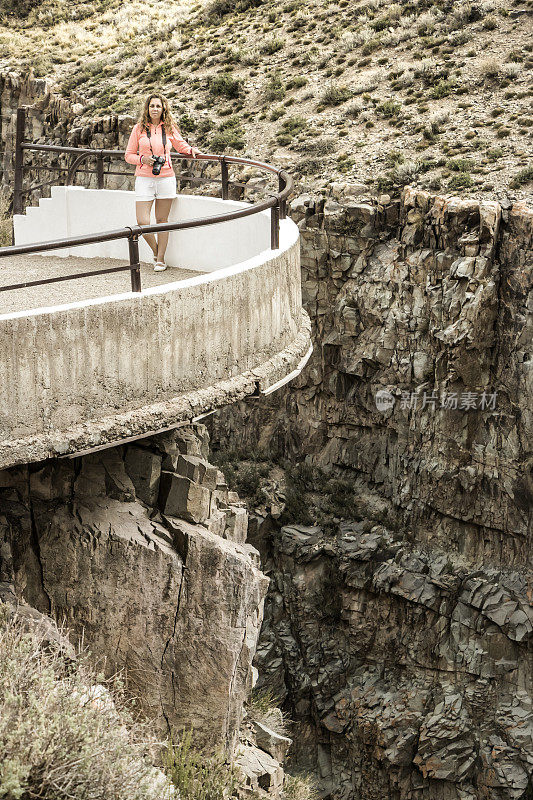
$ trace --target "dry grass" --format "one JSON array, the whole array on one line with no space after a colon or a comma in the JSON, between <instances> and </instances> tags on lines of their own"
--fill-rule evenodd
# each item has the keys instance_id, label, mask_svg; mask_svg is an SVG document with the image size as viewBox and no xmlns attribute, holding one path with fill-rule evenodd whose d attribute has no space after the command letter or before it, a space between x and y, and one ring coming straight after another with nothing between
<instances>
[{"instance_id":1,"label":"dry grass","mask_svg":"<svg viewBox=\"0 0 533 800\"><path fill-rule=\"evenodd\" d=\"M247 715L250 720L257 722L269 728L279 735L287 737L290 733L290 721L287 716L279 707L277 698L268 690L262 690L258 691L254 690L246 706Z\"/></svg>"},{"instance_id":2,"label":"dry grass","mask_svg":"<svg viewBox=\"0 0 533 800\"><path fill-rule=\"evenodd\" d=\"M167 795L168 782L161 773L154 769L147 755L154 758L158 748L145 726L135 720L126 701L118 678L104 686L82 657L74 666L64 655L59 646L46 642L36 630L28 630L15 619L10 621L4 607L0 603L0 796L9 800L32 797L44 800L161 800Z\"/></svg>"}]
</instances>

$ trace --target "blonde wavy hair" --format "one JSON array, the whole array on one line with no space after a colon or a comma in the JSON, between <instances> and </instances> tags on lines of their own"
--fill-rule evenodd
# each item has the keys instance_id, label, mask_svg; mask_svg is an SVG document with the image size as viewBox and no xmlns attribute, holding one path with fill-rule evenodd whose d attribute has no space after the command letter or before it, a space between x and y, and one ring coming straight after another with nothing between
<instances>
[{"instance_id":1,"label":"blonde wavy hair","mask_svg":"<svg viewBox=\"0 0 533 800\"><path fill-rule=\"evenodd\" d=\"M161 122L164 126L166 132L171 133L177 126L173 118L169 103L166 97L159 93L156 92L152 93L146 98L138 119L138 123L144 128L148 127L151 123L149 112L150 101L154 98L160 99L163 108Z\"/></svg>"}]
</instances>

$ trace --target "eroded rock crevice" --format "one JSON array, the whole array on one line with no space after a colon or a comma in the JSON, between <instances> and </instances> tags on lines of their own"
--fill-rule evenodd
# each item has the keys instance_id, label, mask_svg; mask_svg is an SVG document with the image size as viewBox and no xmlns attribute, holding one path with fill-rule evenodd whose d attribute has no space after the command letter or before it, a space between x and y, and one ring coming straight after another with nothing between
<instances>
[{"instance_id":1,"label":"eroded rock crevice","mask_svg":"<svg viewBox=\"0 0 533 800\"><path fill-rule=\"evenodd\" d=\"M258 554L245 542L247 513L239 498L228 490L223 474L207 461L207 434L201 426L183 428L127 446L113 448L72 460L56 460L0 473L0 501L2 509L2 579L13 596L65 623L76 639L84 641L109 675L124 669L129 687L163 734L171 728L193 727L198 739L213 746L223 745L230 753L235 749L243 711L243 704L251 689L252 673L251 663L260 627L268 579L260 571Z\"/></svg>"},{"instance_id":2,"label":"eroded rock crevice","mask_svg":"<svg viewBox=\"0 0 533 800\"><path fill-rule=\"evenodd\" d=\"M524 202L503 209L498 203L437 197L407 188L399 201L367 199L357 187L334 185L327 197L302 196L291 204L301 232L304 300L312 321L315 350L307 370L287 388L262 404L240 403L216 415L211 428L215 450L241 452L277 465L285 460L321 470L322 481L343 480L344 507L319 525L299 524L297 504L282 479L268 479L249 524L250 539L260 551L271 582L256 660L262 686L283 697L289 714L298 721L292 765L315 773L323 795L350 800L527 800L533 775L532 646L533 610L531 548L533 486L530 451L533 431L530 410L533 391L531 289L533 214ZM316 479L303 503L324 489ZM379 392L385 393L385 406L376 403Z\"/></svg>"}]
</instances>

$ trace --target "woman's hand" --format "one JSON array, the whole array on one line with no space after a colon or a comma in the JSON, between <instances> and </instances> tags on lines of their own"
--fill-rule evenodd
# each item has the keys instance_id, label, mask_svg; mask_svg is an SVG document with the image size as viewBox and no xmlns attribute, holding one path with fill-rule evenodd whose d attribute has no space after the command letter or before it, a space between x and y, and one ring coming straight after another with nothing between
<instances>
[{"instance_id":1,"label":"woman's hand","mask_svg":"<svg viewBox=\"0 0 533 800\"><path fill-rule=\"evenodd\" d=\"M201 153L200 152L198 148L192 146L191 153L192 158L196 158L197 154Z\"/></svg>"},{"instance_id":2,"label":"woman's hand","mask_svg":"<svg viewBox=\"0 0 533 800\"><path fill-rule=\"evenodd\" d=\"M142 154L141 161L142 166L151 166L155 163L155 159L150 155Z\"/></svg>"}]
</instances>

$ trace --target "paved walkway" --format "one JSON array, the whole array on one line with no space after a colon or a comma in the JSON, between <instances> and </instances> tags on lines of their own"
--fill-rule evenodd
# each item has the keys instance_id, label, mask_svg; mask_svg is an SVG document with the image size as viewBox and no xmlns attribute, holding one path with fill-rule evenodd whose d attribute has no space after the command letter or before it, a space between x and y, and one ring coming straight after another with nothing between
<instances>
[{"instance_id":1,"label":"paved walkway","mask_svg":"<svg viewBox=\"0 0 533 800\"><path fill-rule=\"evenodd\" d=\"M131 291L130 273L126 271L116 273L70 280L42 286L0 292L0 314L59 304ZM23 282L120 266L121 262L117 259L43 256L37 255L25 255L21 256L0 258L0 287ZM196 271L171 267L163 272L153 272L153 265L141 264L141 284L143 288L155 286L198 275Z\"/></svg>"}]
</instances>

